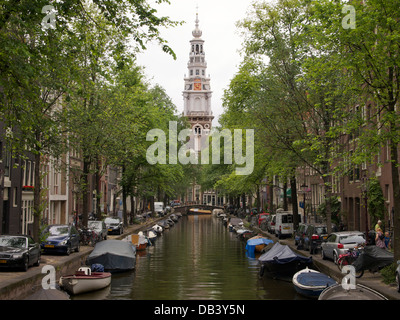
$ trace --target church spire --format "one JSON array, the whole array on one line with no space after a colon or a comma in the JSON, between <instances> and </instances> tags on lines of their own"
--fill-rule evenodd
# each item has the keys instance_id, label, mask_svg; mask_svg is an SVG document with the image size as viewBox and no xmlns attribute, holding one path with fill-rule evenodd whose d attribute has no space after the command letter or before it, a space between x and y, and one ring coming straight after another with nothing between
<instances>
[{"instance_id":1,"label":"church spire","mask_svg":"<svg viewBox=\"0 0 400 320\"><path fill-rule=\"evenodd\" d=\"M196 12L195 28L192 32L193 37L196 38L200 38L202 36L202 32L199 28L199 24L198 13Z\"/></svg>"},{"instance_id":2,"label":"church spire","mask_svg":"<svg viewBox=\"0 0 400 320\"><path fill-rule=\"evenodd\" d=\"M212 113L211 102L212 91L210 85L210 78L207 74L207 65L204 47L204 40L201 38L202 32L199 27L199 22L198 13L196 13L195 28L192 32L193 37L190 41L190 47L189 60L187 65L189 74L184 79L184 89L183 93L184 103L184 116L186 116L193 130L194 138L194 150L197 152L201 150L201 139L207 136L211 129L212 121L214 117Z\"/></svg>"}]
</instances>

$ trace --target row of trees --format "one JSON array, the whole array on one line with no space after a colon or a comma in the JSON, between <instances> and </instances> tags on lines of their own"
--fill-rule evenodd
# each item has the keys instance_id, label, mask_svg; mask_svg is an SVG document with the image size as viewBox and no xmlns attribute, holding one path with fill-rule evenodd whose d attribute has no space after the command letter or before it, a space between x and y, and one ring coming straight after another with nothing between
<instances>
[{"instance_id":1,"label":"row of trees","mask_svg":"<svg viewBox=\"0 0 400 320\"><path fill-rule=\"evenodd\" d=\"M0 115L6 126L13 129L7 136L7 148L17 157L23 157L28 149L35 157L34 222L33 238L38 239L41 210L41 164L51 158L57 159L68 150L78 151L83 163L83 169L73 172L83 200L83 223L87 224L89 175L95 174L97 196L101 194L99 181L107 164L121 168L124 205L125 210L127 196L153 196L160 189L170 195L185 184L185 168L179 164L174 166L148 165L145 157L147 148L150 142L146 141L146 134L152 127L168 131L168 121L178 121L181 126L185 126L184 122L176 116L176 108L160 86L150 87L143 75L141 68L135 63L135 53L144 49L147 41L158 41L163 51L175 58L174 52L159 34L159 27L173 27L179 23L164 17L158 17L155 10L145 0L87 1L70 1L54 2L52 11L41 10L49 3L44 0L2 0L0 14ZM127 225L127 215L124 211L124 218Z\"/></svg>"},{"instance_id":2,"label":"row of trees","mask_svg":"<svg viewBox=\"0 0 400 320\"><path fill-rule=\"evenodd\" d=\"M235 176L233 166L209 166L208 171L213 180L213 185L224 190L229 194L252 193L266 175L271 182L273 176L277 175L290 182L292 190L296 190L296 169L305 166L312 168L323 180L325 187L325 207L327 222L331 219L330 201L332 193L333 176L346 175L349 169L362 163L374 163L382 147L389 145L391 153L392 181L394 193L394 240L395 258L400 259L400 184L398 172L399 123L400 117L396 108L400 92L400 48L399 1L385 1L371 0L360 2L334 1L322 0L279 0L272 4L267 1L258 1L254 3L248 17L237 23L244 36L242 64L224 94L224 111L220 123L224 129L251 128L255 130L255 167L253 173L247 176Z\"/></svg>"}]
</instances>

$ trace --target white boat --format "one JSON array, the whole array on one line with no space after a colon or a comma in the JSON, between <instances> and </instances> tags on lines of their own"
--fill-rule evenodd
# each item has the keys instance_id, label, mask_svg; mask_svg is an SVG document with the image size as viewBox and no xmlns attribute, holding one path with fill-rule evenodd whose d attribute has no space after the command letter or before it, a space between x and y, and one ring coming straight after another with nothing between
<instances>
[{"instance_id":1,"label":"white boat","mask_svg":"<svg viewBox=\"0 0 400 320\"><path fill-rule=\"evenodd\" d=\"M163 227L157 224L155 224L152 228L155 232L160 233L158 234L162 233L163 229Z\"/></svg>"},{"instance_id":2,"label":"white boat","mask_svg":"<svg viewBox=\"0 0 400 320\"><path fill-rule=\"evenodd\" d=\"M324 274L312 269L306 268L295 273L292 279L292 282L297 292L305 296L312 298L318 298L322 291L331 286L332 286L338 283L335 280Z\"/></svg>"},{"instance_id":3,"label":"white boat","mask_svg":"<svg viewBox=\"0 0 400 320\"><path fill-rule=\"evenodd\" d=\"M87 292L99 290L104 288L110 285L111 281L111 273L107 272L92 272L89 267L82 267L77 270L75 274L60 277L59 283L60 287L69 293L75 295Z\"/></svg>"}]
</instances>

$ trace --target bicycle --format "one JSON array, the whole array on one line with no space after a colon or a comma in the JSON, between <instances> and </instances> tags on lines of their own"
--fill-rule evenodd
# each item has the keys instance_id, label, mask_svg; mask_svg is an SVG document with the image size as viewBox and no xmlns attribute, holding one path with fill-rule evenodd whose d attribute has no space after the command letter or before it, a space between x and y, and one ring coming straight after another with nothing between
<instances>
[{"instance_id":1,"label":"bicycle","mask_svg":"<svg viewBox=\"0 0 400 320\"><path fill-rule=\"evenodd\" d=\"M89 246L89 245L94 247L96 243L100 241L100 236L95 233L95 231L88 228L82 228L80 231L80 240L83 246L84 245Z\"/></svg>"},{"instance_id":2,"label":"bicycle","mask_svg":"<svg viewBox=\"0 0 400 320\"><path fill-rule=\"evenodd\" d=\"M342 271L343 267L347 265L352 265L354 261L356 261L362 252L363 248L363 246L356 246L358 247L347 249L349 250L345 253L338 256L340 257L337 259L337 265L340 271ZM359 278L363 276L364 270L363 270L356 272L356 278Z\"/></svg>"}]
</instances>

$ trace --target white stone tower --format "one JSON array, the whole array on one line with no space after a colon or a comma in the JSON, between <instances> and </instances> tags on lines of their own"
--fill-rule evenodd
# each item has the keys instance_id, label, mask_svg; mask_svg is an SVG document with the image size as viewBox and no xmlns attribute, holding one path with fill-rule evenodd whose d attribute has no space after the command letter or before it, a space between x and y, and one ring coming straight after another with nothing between
<instances>
[{"instance_id":1,"label":"white stone tower","mask_svg":"<svg viewBox=\"0 0 400 320\"><path fill-rule=\"evenodd\" d=\"M209 76L206 76L207 66L204 48L204 40L201 40L202 32L199 28L199 24L198 13L196 13L195 28L192 32L193 38L190 42L190 50L188 66L188 76L185 75L183 96L184 102L184 116L186 116L191 125L193 132L194 149L197 153L201 151L201 140L207 136L211 129L212 121L214 117L211 110L211 98L212 92L210 86L210 80Z\"/></svg>"}]
</instances>

